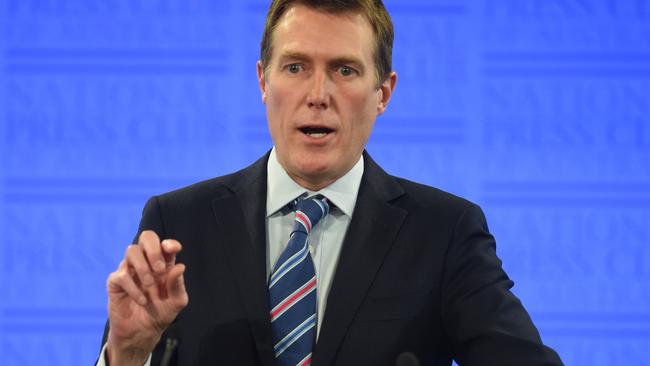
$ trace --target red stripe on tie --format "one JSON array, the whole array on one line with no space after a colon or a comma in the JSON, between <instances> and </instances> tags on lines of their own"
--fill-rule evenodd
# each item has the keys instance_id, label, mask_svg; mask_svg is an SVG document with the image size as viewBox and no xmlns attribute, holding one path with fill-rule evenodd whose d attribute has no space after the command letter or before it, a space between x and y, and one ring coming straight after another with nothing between
<instances>
[{"instance_id":1,"label":"red stripe on tie","mask_svg":"<svg viewBox=\"0 0 650 366\"><path fill-rule=\"evenodd\" d=\"M314 278L307 286L300 291L289 298L285 299L277 309L271 313L271 318L273 319L286 308L292 305L299 298L304 294L314 288L316 284L316 279Z\"/></svg>"},{"instance_id":2,"label":"red stripe on tie","mask_svg":"<svg viewBox=\"0 0 650 366\"><path fill-rule=\"evenodd\" d=\"M305 366L310 365L311 361L311 356L310 356L307 358L302 362L297 366Z\"/></svg>"},{"instance_id":3,"label":"red stripe on tie","mask_svg":"<svg viewBox=\"0 0 650 366\"><path fill-rule=\"evenodd\" d=\"M302 222L305 226L307 229L308 234L311 230L311 224L309 218L300 211L296 211L296 218Z\"/></svg>"}]
</instances>

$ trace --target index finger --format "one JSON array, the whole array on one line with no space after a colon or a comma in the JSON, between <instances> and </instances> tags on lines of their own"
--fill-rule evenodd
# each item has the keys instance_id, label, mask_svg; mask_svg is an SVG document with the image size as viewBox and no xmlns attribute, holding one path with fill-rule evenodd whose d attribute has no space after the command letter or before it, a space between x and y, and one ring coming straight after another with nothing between
<instances>
[{"instance_id":1,"label":"index finger","mask_svg":"<svg viewBox=\"0 0 650 366\"><path fill-rule=\"evenodd\" d=\"M165 258L163 257L160 240L158 236L155 232L150 230L147 230L142 232L139 238L139 244L143 249L148 262L151 269L159 274L165 270Z\"/></svg>"}]
</instances>

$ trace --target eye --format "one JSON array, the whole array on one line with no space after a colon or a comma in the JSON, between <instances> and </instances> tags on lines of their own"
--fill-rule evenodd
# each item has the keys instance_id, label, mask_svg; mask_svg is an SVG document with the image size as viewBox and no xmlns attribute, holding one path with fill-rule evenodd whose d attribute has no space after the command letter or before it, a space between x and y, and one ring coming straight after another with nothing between
<instances>
[{"instance_id":1,"label":"eye","mask_svg":"<svg viewBox=\"0 0 650 366\"><path fill-rule=\"evenodd\" d=\"M342 76L346 76L346 77L351 75L355 72L354 71L351 67L346 66L342 66L339 68L339 72Z\"/></svg>"},{"instance_id":2,"label":"eye","mask_svg":"<svg viewBox=\"0 0 650 366\"><path fill-rule=\"evenodd\" d=\"M287 66L287 71L288 69L289 73L296 74L300 72L302 68L301 65L297 64L291 64Z\"/></svg>"}]
</instances>

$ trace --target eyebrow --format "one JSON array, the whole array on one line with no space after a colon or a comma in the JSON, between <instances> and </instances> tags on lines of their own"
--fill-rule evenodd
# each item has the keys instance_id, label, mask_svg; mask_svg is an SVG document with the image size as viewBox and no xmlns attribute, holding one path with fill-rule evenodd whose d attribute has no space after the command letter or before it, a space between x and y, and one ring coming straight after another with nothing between
<instances>
[{"instance_id":1,"label":"eyebrow","mask_svg":"<svg viewBox=\"0 0 650 366\"><path fill-rule=\"evenodd\" d=\"M363 69L363 62L356 57L352 56L340 56L328 61L328 64L333 65L347 64L351 64L360 69ZM312 58L302 52L294 51L285 51L280 56L280 60L293 59L303 61L308 61Z\"/></svg>"},{"instance_id":2,"label":"eyebrow","mask_svg":"<svg viewBox=\"0 0 650 366\"><path fill-rule=\"evenodd\" d=\"M280 56L280 59L292 59L303 60L307 60L310 58L305 54L300 52L292 51L285 51L287 52L283 52Z\"/></svg>"}]
</instances>

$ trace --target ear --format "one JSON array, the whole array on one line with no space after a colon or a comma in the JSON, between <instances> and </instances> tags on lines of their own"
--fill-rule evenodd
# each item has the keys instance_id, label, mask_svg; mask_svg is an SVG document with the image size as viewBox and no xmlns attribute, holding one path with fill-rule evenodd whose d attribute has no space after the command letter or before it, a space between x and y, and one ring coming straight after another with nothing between
<instances>
[{"instance_id":1,"label":"ear","mask_svg":"<svg viewBox=\"0 0 650 366\"><path fill-rule=\"evenodd\" d=\"M380 115L384 113L388 105L397 82L397 76L396 72L391 72L388 77L384 80L379 88L378 93L377 115Z\"/></svg>"},{"instance_id":2,"label":"ear","mask_svg":"<svg viewBox=\"0 0 650 366\"><path fill-rule=\"evenodd\" d=\"M266 104L267 98L267 85L263 66L261 61L257 61L257 75L259 87L261 92L262 100L263 103Z\"/></svg>"}]
</instances>

